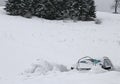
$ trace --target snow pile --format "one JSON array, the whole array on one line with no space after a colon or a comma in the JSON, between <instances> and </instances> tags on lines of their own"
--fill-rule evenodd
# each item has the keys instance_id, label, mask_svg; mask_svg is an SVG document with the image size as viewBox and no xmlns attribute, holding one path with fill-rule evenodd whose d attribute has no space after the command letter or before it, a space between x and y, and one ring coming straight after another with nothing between
<instances>
[{"instance_id":1,"label":"snow pile","mask_svg":"<svg viewBox=\"0 0 120 84\"><path fill-rule=\"evenodd\" d=\"M92 73L103 73L108 71L102 68L100 67L102 66L97 65L95 66L93 66L90 71Z\"/></svg>"},{"instance_id":2,"label":"snow pile","mask_svg":"<svg viewBox=\"0 0 120 84\"><path fill-rule=\"evenodd\" d=\"M67 72L68 70L66 66L58 64L51 63L47 61L39 59L37 59L36 62L31 65L31 68L27 69L24 74L27 74L36 75L34 74L39 75L44 75L48 73L55 72L53 73L58 72Z\"/></svg>"},{"instance_id":3,"label":"snow pile","mask_svg":"<svg viewBox=\"0 0 120 84\"><path fill-rule=\"evenodd\" d=\"M114 70L120 72L120 66L116 65L118 66L114 66Z\"/></svg>"}]
</instances>

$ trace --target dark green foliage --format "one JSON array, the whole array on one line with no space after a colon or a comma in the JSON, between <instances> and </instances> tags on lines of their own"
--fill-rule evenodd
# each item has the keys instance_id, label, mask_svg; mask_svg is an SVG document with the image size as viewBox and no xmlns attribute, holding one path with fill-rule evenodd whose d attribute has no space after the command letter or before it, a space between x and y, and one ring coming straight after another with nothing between
<instances>
[{"instance_id":1,"label":"dark green foliage","mask_svg":"<svg viewBox=\"0 0 120 84\"><path fill-rule=\"evenodd\" d=\"M9 0L5 3L7 3L6 6L5 10L11 15L20 15L21 13L21 9L20 11L21 7L20 6L21 0Z\"/></svg>"},{"instance_id":2,"label":"dark green foliage","mask_svg":"<svg viewBox=\"0 0 120 84\"><path fill-rule=\"evenodd\" d=\"M49 19L51 20L64 19L68 18L74 20L91 20L89 19L94 18L96 17L95 10L94 1L92 0L8 0L6 4L6 8L4 9L9 13L7 14L14 15L19 15L29 18L33 16L37 16L41 18Z\"/></svg>"},{"instance_id":3,"label":"dark green foliage","mask_svg":"<svg viewBox=\"0 0 120 84\"><path fill-rule=\"evenodd\" d=\"M14 15L20 15L28 18L32 16L33 13L34 15L34 10L32 6L32 1L34 0L8 0L6 4L6 8L4 9L9 13L7 14ZM28 15L30 16L27 16Z\"/></svg>"}]
</instances>

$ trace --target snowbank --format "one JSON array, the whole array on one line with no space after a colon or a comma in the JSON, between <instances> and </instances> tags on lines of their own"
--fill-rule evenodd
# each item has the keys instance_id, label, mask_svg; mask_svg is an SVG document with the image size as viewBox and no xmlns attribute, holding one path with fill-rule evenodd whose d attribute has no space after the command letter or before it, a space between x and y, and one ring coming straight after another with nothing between
<instances>
[{"instance_id":1,"label":"snowbank","mask_svg":"<svg viewBox=\"0 0 120 84\"><path fill-rule=\"evenodd\" d=\"M40 75L44 75L51 72L67 72L68 70L66 66L58 64L50 63L44 60L38 59L37 58L36 62L31 65L31 68L27 69L25 72L25 74L29 74L33 75L36 74Z\"/></svg>"}]
</instances>

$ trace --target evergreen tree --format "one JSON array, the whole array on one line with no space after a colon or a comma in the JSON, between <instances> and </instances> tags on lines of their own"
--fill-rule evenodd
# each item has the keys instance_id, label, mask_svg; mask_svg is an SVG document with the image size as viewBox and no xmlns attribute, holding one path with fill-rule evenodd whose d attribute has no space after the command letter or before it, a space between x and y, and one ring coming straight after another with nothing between
<instances>
[{"instance_id":1,"label":"evergreen tree","mask_svg":"<svg viewBox=\"0 0 120 84\"><path fill-rule=\"evenodd\" d=\"M94 1L92 0L81 0L82 4L81 2L81 20L90 20L92 18L96 18L95 9Z\"/></svg>"},{"instance_id":2,"label":"evergreen tree","mask_svg":"<svg viewBox=\"0 0 120 84\"><path fill-rule=\"evenodd\" d=\"M88 0L89 8L89 14L88 12L89 17L88 18L92 17L95 18L96 18L96 13L95 6L95 2L92 0Z\"/></svg>"},{"instance_id":3,"label":"evergreen tree","mask_svg":"<svg viewBox=\"0 0 120 84\"><path fill-rule=\"evenodd\" d=\"M21 5L21 9L20 10L22 11L21 15L27 18L31 18L34 13L33 2L33 0L21 0L20 7Z\"/></svg>"},{"instance_id":4,"label":"evergreen tree","mask_svg":"<svg viewBox=\"0 0 120 84\"><path fill-rule=\"evenodd\" d=\"M33 0L8 0L6 4L6 8L4 9L9 13L7 14L14 15L20 15L25 17L30 18L34 12L34 10L32 6L32 4Z\"/></svg>"},{"instance_id":5,"label":"evergreen tree","mask_svg":"<svg viewBox=\"0 0 120 84\"><path fill-rule=\"evenodd\" d=\"M20 2L21 4L21 0L10 0L6 1L6 6L5 10L9 13L7 14L14 15L19 15L23 12L19 9L21 9Z\"/></svg>"},{"instance_id":6,"label":"evergreen tree","mask_svg":"<svg viewBox=\"0 0 120 84\"><path fill-rule=\"evenodd\" d=\"M73 20L90 20L90 18L94 18L96 17L95 10L95 5L93 0L8 0L6 4L6 8L5 9L9 14L14 15L19 15L29 18L33 15L38 17L52 20L61 19L69 18Z\"/></svg>"},{"instance_id":7,"label":"evergreen tree","mask_svg":"<svg viewBox=\"0 0 120 84\"><path fill-rule=\"evenodd\" d=\"M79 6L81 5L77 5L80 3L76 0L69 0L66 4L67 7L66 8L68 14L67 15L68 18L74 19L78 19L79 17L79 13L80 11Z\"/></svg>"}]
</instances>

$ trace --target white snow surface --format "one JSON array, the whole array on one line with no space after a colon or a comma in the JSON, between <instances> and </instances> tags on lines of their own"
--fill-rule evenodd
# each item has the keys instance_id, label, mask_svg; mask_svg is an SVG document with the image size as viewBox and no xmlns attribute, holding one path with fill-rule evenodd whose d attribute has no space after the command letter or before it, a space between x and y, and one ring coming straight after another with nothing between
<instances>
[{"instance_id":1,"label":"white snow surface","mask_svg":"<svg viewBox=\"0 0 120 84\"><path fill-rule=\"evenodd\" d=\"M96 24L92 21L88 22L84 22L80 21L74 22L70 20L59 21L53 20L53 21L42 19L35 17L31 19L24 18L20 16L11 16L7 15L5 11L4 12L3 7L1 7L0 10L0 84L74 84L120 84L120 29L120 15L118 14L114 14L102 12L97 12L97 18L98 18L103 22L100 24ZM74 70L72 71L68 71L68 70L72 64L75 64L79 58L83 57L86 56L90 56L94 58L101 58L105 56L109 57L115 66L117 66L117 71L110 71L100 70L98 66L98 68L94 67L91 71L87 72L81 72ZM35 67L38 66L36 70Z\"/></svg>"}]
</instances>

